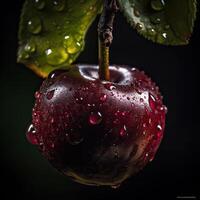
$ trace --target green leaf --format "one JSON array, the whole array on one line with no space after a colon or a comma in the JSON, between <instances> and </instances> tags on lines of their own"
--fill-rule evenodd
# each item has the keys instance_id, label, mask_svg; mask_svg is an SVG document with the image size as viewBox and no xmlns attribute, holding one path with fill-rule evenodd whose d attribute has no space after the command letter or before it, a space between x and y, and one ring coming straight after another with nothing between
<instances>
[{"instance_id":1,"label":"green leaf","mask_svg":"<svg viewBox=\"0 0 200 200\"><path fill-rule=\"evenodd\" d=\"M69 66L77 57L84 48L84 38L89 27L97 15L101 11L102 5L102 1L96 0L26 0L23 7L21 16L19 32L19 38L18 61L25 64L39 75L45 77L53 70L57 68Z\"/></svg>"},{"instance_id":2,"label":"green leaf","mask_svg":"<svg viewBox=\"0 0 200 200\"><path fill-rule=\"evenodd\" d=\"M166 45L183 45L188 44L191 35L193 30L194 22L196 15L196 0L118 0L121 10L124 14L131 25L136 28L138 32L146 38L158 43Z\"/></svg>"}]
</instances>

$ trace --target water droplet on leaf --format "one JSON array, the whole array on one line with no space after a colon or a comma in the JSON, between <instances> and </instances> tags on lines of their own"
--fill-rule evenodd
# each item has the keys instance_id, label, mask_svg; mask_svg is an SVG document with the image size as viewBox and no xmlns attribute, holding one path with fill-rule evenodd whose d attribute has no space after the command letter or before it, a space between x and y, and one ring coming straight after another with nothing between
<instances>
[{"instance_id":1,"label":"water droplet on leaf","mask_svg":"<svg viewBox=\"0 0 200 200\"><path fill-rule=\"evenodd\" d=\"M45 7L45 1L43 0L34 0L34 5L36 9L41 10Z\"/></svg>"},{"instance_id":2,"label":"water droplet on leaf","mask_svg":"<svg viewBox=\"0 0 200 200\"><path fill-rule=\"evenodd\" d=\"M164 9L165 5L165 1L163 0L151 0L151 8L156 11L160 11Z\"/></svg>"},{"instance_id":3,"label":"water droplet on leaf","mask_svg":"<svg viewBox=\"0 0 200 200\"><path fill-rule=\"evenodd\" d=\"M53 8L55 11L59 11L59 12L64 10L65 6L65 0L54 0L53 3Z\"/></svg>"},{"instance_id":4,"label":"water droplet on leaf","mask_svg":"<svg viewBox=\"0 0 200 200\"><path fill-rule=\"evenodd\" d=\"M27 26L29 32L33 34L39 34L41 32L42 28L42 26L40 18L35 16L35 17L29 20L27 24L28 28Z\"/></svg>"},{"instance_id":5,"label":"water droplet on leaf","mask_svg":"<svg viewBox=\"0 0 200 200\"><path fill-rule=\"evenodd\" d=\"M47 60L48 63L52 65L58 65L63 63L67 60L69 56L68 53L67 54L64 48L60 48L58 49L47 49L45 52Z\"/></svg>"}]
</instances>

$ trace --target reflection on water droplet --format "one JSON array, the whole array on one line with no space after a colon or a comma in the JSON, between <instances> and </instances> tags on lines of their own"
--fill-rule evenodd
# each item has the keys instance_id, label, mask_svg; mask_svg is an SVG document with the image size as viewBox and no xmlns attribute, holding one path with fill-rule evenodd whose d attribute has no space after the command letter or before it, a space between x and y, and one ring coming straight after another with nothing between
<instances>
[{"instance_id":1,"label":"reflection on water droplet","mask_svg":"<svg viewBox=\"0 0 200 200\"><path fill-rule=\"evenodd\" d=\"M28 129L26 133L26 137L29 142L34 145L38 145L38 141L37 140L35 126L34 128L33 124L31 124Z\"/></svg>"},{"instance_id":2,"label":"reflection on water droplet","mask_svg":"<svg viewBox=\"0 0 200 200\"><path fill-rule=\"evenodd\" d=\"M163 32L165 33L158 34L157 37L157 42L163 43L167 38L167 33Z\"/></svg>"},{"instance_id":3,"label":"reflection on water droplet","mask_svg":"<svg viewBox=\"0 0 200 200\"><path fill-rule=\"evenodd\" d=\"M34 0L34 5L36 9L41 10L45 7L45 1L43 0Z\"/></svg>"},{"instance_id":4,"label":"reflection on water droplet","mask_svg":"<svg viewBox=\"0 0 200 200\"><path fill-rule=\"evenodd\" d=\"M36 91L34 95L36 99L40 98L41 95L40 92Z\"/></svg>"},{"instance_id":5,"label":"reflection on water droplet","mask_svg":"<svg viewBox=\"0 0 200 200\"><path fill-rule=\"evenodd\" d=\"M46 97L49 101L50 100L53 98L55 90L50 90L52 91L48 91L46 95Z\"/></svg>"},{"instance_id":6,"label":"reflection on water droplet","mask_svg":"<svg viewBox=\"0 0 200 200\"><path fill-rule=\"evenodd\" d=\"M155 29L151 28L148 28L147 31L150 36L155 36L156 34L156 33Z\"/></svg>"},{"instance_id":7,"label":"reflection on water droplet","mask_svg":"<svg viewBox=\"0 0 200 200\"><path fill-rule=\"evenodd\" d=\"M29 53L34 53L36 49L36 45L32 42L29 42L25 45L24 50Z\"/></svg>"},{"instance_id":8,"label":"reflection on water droplet","mask_svg":"<svg viewBox=\"0 0 200 200\"><path fill-rule=\"evenodd\" d=\"M92 112L89 117L89 123L93 125L97 125L101 123L102 119L102 116L100 112Z\"/></svg>"},{"instance_id":9,"label":"reflection on water droplet","mask_svg":"<svg viewBox=\"0 0 200 200\"><path fill-rule=\"evenodd\" d=\"M53 49L49 48L51 49L47 49L45 52L47 60L48 63L52 65L58 65L63 63L68 59L69 55L66 53L64 48Z\"/></svg>"},{"instance_id":10,"label":"reflection on water droplet","mask_svg":"<svg viewBox=\"0 0 200 200\"><path fill-rule=\"evenodd\" d=\"M137 23L136 25L136 29L139 31L142 30L143 26L141 23Z\"/></svg>"},{"instance_id":11,"label":"reflection on water droplet","mask_svg":"<svg viewBox=\"0 0 200 200\"><path fill-rule=\"evenodd\" d=\"M149 94L149 103L150 107L152 110L153 112L155 108L155 101L156 101L154 96L151 94Z\"/></svg>"},{"instance_id":12,"label":"reflection on water droplet","mask_svg":"<svg viewBox=\"0 0 200 200\"><path fill-rule=\"evenodd\" d=\"M75 99L78 104L81 104L83 102L83 98L81 97Z\"/></svg>"},{"instance_id":13,"label":"reflection on water droplet","mask_svg":"<svg viewBox=\"0 0 200 200\"><path fill-rule=\"evenodd\" d=\"M113 90L117 88L116 87L110 83L106 83L105 85L104 83L104 87L109 90Z\"/></svg>"},{"instance_id":14,"label":"reflection on water droplet","mask_svg":"<svg viewBox=\"0 0 200 200\"><path fill-rule=\"evenodd\" d=\"M35 34L39 34L41 32L42 28L42 26L40 18L35 16L35 17L29 20L27 24L27 28L30 33Z\"/></svg>"},{"instance_id":15,"label":"reflection on water droplet","mask_svg":"<svg viewBox=\"0 0 200 200\"><path fill-rule=\"evenodd\" d=\"M118 185L112 185L111 187L112 189L116 189L120 187L120 184L116 184Z\"/></svg>"},{"instance_id":16,"label":"reflection on water droplet","mask_svg":"<svg viewBox=\"0 0 200 200\"><path fill-rule=\"evenodd\" d=\"M120 135L121 137L122 135L122 137L126 135L127 135L127 129L125 125L120 129L120 133L119 131Z\"/></svg>"},{"instance_id":17,"label":"reflection on water droplet","mask_svg":"<svg viewBox=\"0 0 200 200\"><path fill-rule=\"evenodd\" d=\"M65 0L54 0L53 3L53 9L56 11L63 11L65 7Z\"/></svg>"},{"instance_id":18,"label":"reflection on water droplet","mask_svg":"<svg viewBox=\"0 0 200 200\"><path fill-rule=\"evenodd\" d=\"M136 17L140 17L140 13L138 9L135 7L133 8L134 14Z\"/></svg>"},{"instance_id":19,"label":"reflection on water droplet","mask_svg":"<svg viewBox=\"0 0 200 200\"><path fill-rule=\"evenodd\" d=\"M162 128L160 124L158 124L157 127L158 131L162 131Z\"/></svg>"},{"instance_id":20,"label":"reflection on water droplet","mask_svg":"<svg viewBox=\"0 0 200 200\"><path fill-rule=\"evenodd\" d=\"M153 16L150 18L150 21L154 24L160 24L161 20L159 17Z\"/></svg>"},{"instance_id":21,"label":"reflection on water droplet","mask_svg":"<svg viewBox=\"0 0 200 200\"><path fill-rule=\"evenodd\" d=\"M102 94L100 98L101 103L102 102L105 102L107 98L107 95L106 94Z\"/></svg>"},{"instance_id":22,"label":"reflection on water droplet","mask_svg":"<svg viewBox=\"0 0 200 200\"><path fill-rule=\"evenodd\" d=\"M70 54L74 54L81 50L82 46L82 45L79 41L75 40L72 36L66 35L64 38L63 46L66 48L68 53Z\"/></svg>"},{"instance_id":23,"label":"reflection on water droplet","mask_svg":"<svg viewBox=\"0 0 200 200\"><path fill-rule=\"evenodd\" d=\"M165 5L165 1L163 0L151 0L151 8L156 11L160 11L164 9Z\"/></svg>"}]
</instances>

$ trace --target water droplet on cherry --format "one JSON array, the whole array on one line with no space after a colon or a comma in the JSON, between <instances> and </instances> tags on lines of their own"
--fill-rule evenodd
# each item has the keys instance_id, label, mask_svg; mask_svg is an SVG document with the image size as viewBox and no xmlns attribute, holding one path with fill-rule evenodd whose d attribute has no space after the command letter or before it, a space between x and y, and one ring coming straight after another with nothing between
<instances>
[{"instance_id":1,"label":"water droplet on cherry","mask_svg":"<svg viewBox=\"0 0 200 200\"><path fill-rule=\"evenodd\" d=\"M35 126L34 128L33 124L31 124L28 129L26 133L26 137L29 142L34 145L38 145L38 139L37 141Z\"/></svg>"},{"instance_id":2,"label":"water droplet on cherry","mask_svg":"<svg viewBox=\"0 0 200 200\"><path fill-rule=\"evenodd\" d=\"M121 137L122 135L122 137L126 135L127 133L127 129L125 125L120 129L120 133L119 131L120 135Z\"/></svg>"},{"instance_id":3,"label":"water droplet on cherry","mask_svg":"<svg viewBox=\"0 0 200 200\"><path fill-rule=\"evenodd\" d=\"M103 102L105 102L107 98L107 95L106 94L102 94L100 97L100 101Z\"/></svg>"},{"instance_id":4,"label":"water droplet on cherry","mask_svg":"<svg viewBox=\"0 0 200 200\"><path fill-rule=\"evenodd\" d=\"M102 116L100 112L92 112L89 117L89 123L93 125L97 125L101 123L102 119Z\"/></svg>"},{"instance_id":5,"label":"water droplet on cherry","mask_svg":"<svg viewBox=\"0 0 200 200\"><path fill-rule=\"evenodd\" d=\"M46 97L49 101L50 100L53 98L55 90L50 90L52 91L48 91L46 95Z\"/></svg>"}]
</instances>

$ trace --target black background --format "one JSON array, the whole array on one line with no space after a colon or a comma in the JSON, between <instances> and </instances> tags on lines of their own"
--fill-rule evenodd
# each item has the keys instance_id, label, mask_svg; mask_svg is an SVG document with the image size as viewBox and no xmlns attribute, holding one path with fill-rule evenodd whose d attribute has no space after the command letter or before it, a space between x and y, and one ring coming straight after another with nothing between
<instances>
[{"instance_id":1,"label":"black background","mask_svg":"<svg viewBox=\"0 0 200 200\"><path fill-rule=\"evenodd\" d=\"M165 136L154 161L137 175L127 180L120 188L115 190L107 187L90 187L81 185L73 182L61 175L54 169L48 163L33 146L28 143L25 138L25 131L31 119L31 112L34 101L34 93L43 81L21 64L16 64L17 35L20 11L23 0L1 2L1 24L1 33L4 33L1 37L1 60L0 87L0 122L1 126L0 131L0 158L1 164L0 179L1 185L0 190L2 190L1 195L5 195L6 199L14 195L14 198L27 199L39 199L43 198L52 199L119 199L175 199L179 196L195 196L200 199L200 133L198 113L199 105L197 98L199 90L198 77L198 68L200 65L199 52L200 20L198 16L192 40L188 46L173 47L169 47L158 45L146 40L129 27L123 17L119 14L116 19L114 33L114 40L111 50L111 63L118 64L127 64L145 71L159 86L164 98L164 103L168 106L167 122ZM77 62L86 63L97 63L97 34L96 30L97 24L97 19L87 34L85 51L80 56Z\"/></svg>"}]
</instances>

